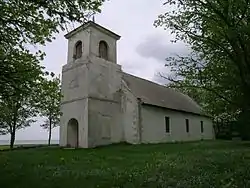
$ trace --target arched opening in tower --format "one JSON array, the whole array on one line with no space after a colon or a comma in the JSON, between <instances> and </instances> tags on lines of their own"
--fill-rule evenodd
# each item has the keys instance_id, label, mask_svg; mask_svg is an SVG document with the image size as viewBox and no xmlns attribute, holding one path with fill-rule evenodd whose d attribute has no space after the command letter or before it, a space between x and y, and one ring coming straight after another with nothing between
<instances>
[{"instance_id":1,"label":"arched opening in tower","mask_svg":"<svg viewBox=\"0 0 250 188\"><path fill-rule=\"evenodd\" d=\"M73 118L69 120L67 128L67 147L78 148L79 144L79 125L77 120Z\"/></svg>"}]
</instances>

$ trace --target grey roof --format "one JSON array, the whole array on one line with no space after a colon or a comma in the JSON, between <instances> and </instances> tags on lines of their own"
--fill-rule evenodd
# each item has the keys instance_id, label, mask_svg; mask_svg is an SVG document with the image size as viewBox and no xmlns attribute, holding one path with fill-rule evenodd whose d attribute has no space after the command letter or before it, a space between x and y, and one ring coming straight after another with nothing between
<instances>
[{"instance_id":1,"label":"grey roof","mask_svg":"<svg viewBox=\"0 0 250 188\"><path fill-rule=\"evenodd\" d=\"M138 98L140 98L143 103L156 106L170 109L185 112L192 113L200 115L205 115L202 111L201 107L193 100L188 96L175 90L155 83L135 76L125 73L123 73L123 79L126 83L133 94Z\"/></svg>"}]
</instances>

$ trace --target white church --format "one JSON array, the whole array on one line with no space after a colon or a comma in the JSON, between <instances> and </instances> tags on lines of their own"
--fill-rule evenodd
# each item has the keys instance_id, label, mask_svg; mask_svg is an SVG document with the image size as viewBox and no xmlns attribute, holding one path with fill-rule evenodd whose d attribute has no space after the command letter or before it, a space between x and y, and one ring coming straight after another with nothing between
<instances>
[{"instance_id":1,"label":"white church","mask_svg":"<svg viewBox=\"0 0 250 188\"><path fill-rule=\"evenodd\" d=\"M60 146L67 147L71 147L88 148L115 143L124 142L133 144L150 143L158 143L182 141L190 141L206 139L214 139L214 134L212 120L203 113L199 105L188 96L174 90L147 80L122 72L121 65L117 64L117 42L120 38L120 36L109 30L91 21L88 22L65 35L68 40L68 53L67 64L63 66L62 73L62 92L63 96L61 107L62 114L60 125Z\"/></svg>"}]
</instances>

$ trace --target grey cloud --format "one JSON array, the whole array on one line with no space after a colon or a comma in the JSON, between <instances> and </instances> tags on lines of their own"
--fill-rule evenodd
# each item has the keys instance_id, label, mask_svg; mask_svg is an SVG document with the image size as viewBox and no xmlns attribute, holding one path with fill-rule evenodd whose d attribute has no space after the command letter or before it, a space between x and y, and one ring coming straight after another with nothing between
<instances>
[{"instance_id":1,"label":"grey cloud","mask_svg":"<svg viewBox=\"0 0 250 188\"><path fill-rule=\"evenodd\" d=\"M152 78L153 71L152 71L154 63L150 62L143 61L139 61L133 60L135 61L128 61L122 62L122 68L124 72L140 77L151 80Z\"/></svg>"},{"instance_id":2,"label":"grey cloud","mask_svg":"<svg viewBox=\"0 0 250 188\"><path fill-rule=\"evenodd\" d=\"M183 43L179 42L180 43L172 43L169 38L167 40L165 36L157 34L156 34L148 36L143 42L142 42L137 46L136 51L139 55L145 58L153 58L161 62L165 62L165 59L170 56L173 56L177 54L184 55L188 54L189 50L187 46Z\"/></svg>"}]
</instances>

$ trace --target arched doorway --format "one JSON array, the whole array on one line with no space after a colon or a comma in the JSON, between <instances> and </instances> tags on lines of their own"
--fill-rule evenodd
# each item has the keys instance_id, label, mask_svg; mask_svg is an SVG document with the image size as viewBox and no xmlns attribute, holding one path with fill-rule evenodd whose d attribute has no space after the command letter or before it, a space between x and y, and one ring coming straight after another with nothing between
<instances>
[{"instance_id":1,"label":"arched doorway","mask_svg":"<svg viewBox=\"0 0 250 188\"><path fill-rule=\"evenodd\" d=\"M73 118L69 120L67 130L67 146L70 147L77 148L79 143L78 144L79 136L78 132L79 128L78 121L75 119Z\"/></svg>"}]
</instances>

